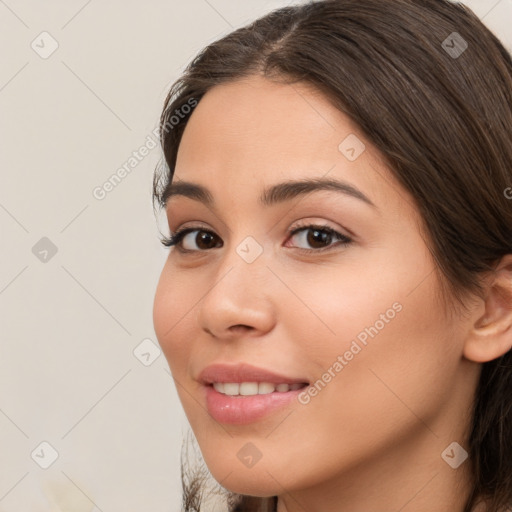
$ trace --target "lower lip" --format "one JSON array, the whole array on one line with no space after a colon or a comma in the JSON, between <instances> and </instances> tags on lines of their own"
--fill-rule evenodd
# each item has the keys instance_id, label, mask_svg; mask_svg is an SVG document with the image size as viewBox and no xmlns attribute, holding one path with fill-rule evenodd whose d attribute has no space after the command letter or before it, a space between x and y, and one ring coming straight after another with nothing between
<instances>
[{"instance_id":1,"label":"lower lip","mask_svg":"<svg viewBox=\"0 0 512 512\"><path fill-rule=\"evenodd\" d=\"M206 403L209 414L217 421L224 424L243 425L252 423L268 415L272 412L289 405L306 387L291 391L285 392L274 392L266 394L249 396L231 396L223 394L215 390L212 385L204 386L206 397Z\"/></svg>"}]
</instances>

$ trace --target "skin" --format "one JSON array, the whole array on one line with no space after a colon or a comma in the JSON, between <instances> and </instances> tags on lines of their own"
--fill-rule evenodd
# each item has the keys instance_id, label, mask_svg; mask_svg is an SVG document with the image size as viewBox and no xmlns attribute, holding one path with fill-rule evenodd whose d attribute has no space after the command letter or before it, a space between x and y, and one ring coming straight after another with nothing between
<instances>
[{"instance_id":1,"label":"skin","mask_svg":"<svg viewBox=\"0 0 512 512\"><path fill-rule=\"evenodd\" d=\"M174 378L183 407L211 473L227 490L257 496L279 496L278 512L319 511L323 512L462 511L469 490L470 466L468 459L454 470L440 455L454 441L467 449L468 414L483 362L498 357L512 346L510 309L504 306L510 294L510 260L504 260L502 272L489 278L487 299L473 299L467 313L449 314L440 299L441 284L421 229L421 221L413 198L398 184L376 150L352 122L317 91L303 83L288 85L253 76L211 89L198 104L188 123L178 152L175 180L193 181L208 188L215 200L215 210L182 195L171 198L166 207L170 230L194 226L216 233L210 250L198 244L198 231L186 236L185 246L198 252L185 255L172 247L161 275L154 302L154 328ZM314 383L346 352L357 335L378 320L396 302L403 307L306 406L296 402L248 426L222 425L209 416L197 374L212 362L246 362ZM257 201L263 188L290 179L326 176L346 181L364 193L377 207L335 191L318 191L267 208ZM291 237L294 227L320 223L354 239L344 248L333 238L328 251L318 252L322 246L308 244L307 229ZM237 254L236 247L249 235L259 242L264 252L249 265ZM367 149L351 163L337 147L351 133L365 143ZM247 442L252 442L263 456L251 469L242 464L236 454ZM317 250L305 255L300 249Z\"/></svg>"}]
</instances>

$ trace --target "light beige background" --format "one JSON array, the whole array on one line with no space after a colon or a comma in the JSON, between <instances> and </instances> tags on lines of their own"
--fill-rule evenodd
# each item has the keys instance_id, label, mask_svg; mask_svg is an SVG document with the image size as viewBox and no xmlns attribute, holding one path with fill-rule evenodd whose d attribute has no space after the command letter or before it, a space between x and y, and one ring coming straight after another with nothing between
<instances>
[{"instance_id":1,"label":"light beige background","mask_svg":"<svg viewBox=\"0 0 512 512\"><path fill-rule=\"evenodd\" d=\"M79 0L58 1L0 0L0 218L1 240L0 263L0 512L72 512L167 512L180 510L179 458L182 440L188 428L164 356L159 353L152 323L152 302L157 280L167 252L159 246L157 225L150 199L152 172L161 155L159 147L151 148L124 179L101 200L93 195L146 141L153 146L155 128L168 87L198 50L218 37L273 8L292 3L281 0L169 0L165 1ZM512 49L512 0L474 0L466 2L505 43ZM53 44L59 47L48 56Z\"/></svg>"}]
</instances>

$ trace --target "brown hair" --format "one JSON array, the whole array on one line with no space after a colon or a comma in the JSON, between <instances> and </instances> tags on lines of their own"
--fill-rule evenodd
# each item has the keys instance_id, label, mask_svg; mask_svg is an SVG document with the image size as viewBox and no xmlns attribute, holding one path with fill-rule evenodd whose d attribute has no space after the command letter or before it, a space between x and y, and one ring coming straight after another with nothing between
<instances>
[{"instance_id":1,"label":"brown hair","mask_svg":"<svg viewBox=\"0 0 512 512\"><path fill-rule=\"evenodd\" d=\"M167 189L173 178L179 144L190 115L184 116L177 125L171 118L183 105L198 101L214 86L256 74L272 79L309 83L318 89L340 110L352 119L383 156L397 180L414 198L424 224L427 243L449 296L462 305L471 294L482 296L481 276L491 271L501 257L512 252L512 203L504 192L512 183L512 59L506 49L470 9L461 4L442 0L321 0L279 9L209 45L193 61L168 93L161 118L160 132L166 167L154 176L153 194L155 203L165 206ZM503 356L483 365L469 432L469 452L474 478L472 492L464 511L469 512L480 499L488 500L489 512L498 512L504 507L512 505L512 355L510 351ZM277 500L243 497L235 511L272 510Z\"/></svg>"}]
</instances>

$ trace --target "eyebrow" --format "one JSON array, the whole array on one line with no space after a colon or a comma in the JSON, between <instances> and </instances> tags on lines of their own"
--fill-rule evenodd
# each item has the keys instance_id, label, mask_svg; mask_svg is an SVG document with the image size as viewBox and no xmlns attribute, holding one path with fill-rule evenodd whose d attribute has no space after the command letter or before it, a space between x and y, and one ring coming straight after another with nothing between
<instances>
[{"instance_id":1,"label":"eyebrow","mask_svg":"<svg viewBox=\"0 0 512 512\"><path fill-rule=\"evenodd\" d=\"M265 189L259 199L261 206L272 206L312 192L328 190L338 192L354 198L358 199L372 207L378 209L374 203L360 190L346 182L327 178L314 178L302 180L282 182L271 186ZM169 199L174 196L183 196L200 202L214 209L215 203L213 196L207 188L196 183L181 180L176 182L171 182L164 192L162 199L164 205L166 205Z\"/></svg>"}]
</instances>

